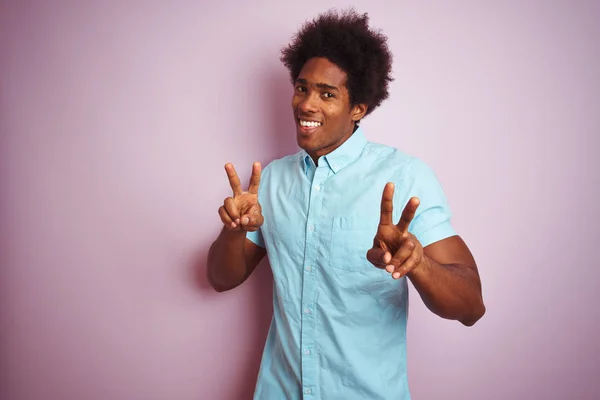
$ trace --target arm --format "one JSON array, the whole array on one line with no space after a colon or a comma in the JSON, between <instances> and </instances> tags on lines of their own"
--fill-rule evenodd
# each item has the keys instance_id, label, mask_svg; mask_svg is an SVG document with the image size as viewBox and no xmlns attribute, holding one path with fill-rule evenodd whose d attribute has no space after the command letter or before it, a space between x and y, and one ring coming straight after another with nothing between
<instances>
[{"instance_id":1,"label":"arm","mask_svg":"<svg viewBox=\"0 0 600 400\"><path fill-rule=\"evenodd\" d=\"M476 264L467 246L458 235L431 244L424 249L419 241L409 230L409 226L421 201L415 197L411 198L404 209L397 225L392 222L394 185L390 183L384 189L382 198L380 223L372 248L368 251L367 258L372 264L389 272L394 280L406 276L410 279L426 305L431 311L443 318L458 320L466 326L471 326L484 315L485 309L482 298L481 284Z\"/></svg>"},{"instance_id":2,"label":"arm","mask_svg":"<svg viewBox=\"0 0 600 400\"><path fill-rule=\"evenodd\" d=\"M212 245L209 251L207 265L207 273L208 279L211 285L216 291L221 292L235 288L246 280L266 254L265 249L255 244L246 238L246 232L234 232L224 227L223 228L217 239Z\"/></svg>"},{"instance_id":3,"label":"arm","mask_svg":"<svg viewBox=\"0 0 600 400\"><path fill-rule=\"evenodd\" d=\"M481 284L477 267L472 255L464 241L458 236L453 236L432 244L423 249L422 262L410 272L407 275L429 310L443 318L457 320L467 326L473 326L485 313L485 307L482 296Z\"/></svg>"},{"instance_id":4,"label":"arm","mask_svg":"<svg viewBox=\"0 0 600 400\"><path fill-rule=\"evenodd\" d=\"M225 168L234 196L226 198L223 205L219 209L219 214L224 226L215 242L211 246L207 259L207 278L212 287L219 292L230 290L244 282L253 271L266 254L266 250L246 238L246 233L257 231L263 223L262 209L258 201L258 192L260 181L261 167L259 163L254 163L248 191L243 191L237 174L233 165L227 164Z\"/></svg>"}]
</instances>

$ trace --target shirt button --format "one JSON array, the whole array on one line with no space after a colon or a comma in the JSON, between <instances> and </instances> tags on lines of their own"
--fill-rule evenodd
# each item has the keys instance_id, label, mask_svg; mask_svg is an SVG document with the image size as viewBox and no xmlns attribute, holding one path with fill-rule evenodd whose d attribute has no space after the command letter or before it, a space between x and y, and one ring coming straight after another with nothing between
<instances>
[{"instance_id":1,"label":"shirt button","mask_svg":"<svg viewBox=\"0 0 600 400\"><path fill-rule=\"evenodd\" d=\"M308 231L312 231L310 232L314 231L314 225L310 224L312 225L309 225L308 229L310 230Z\"/></svg>"},{"instance_id":2,"label":"shirt button","mask_svg":"<svg viewBox=\"0 0 600 400\"><path fill-rule=\"evenodd\" d=\"M310 356L310 350L306 349L304 352L304 354L308 356L309 354Z\"/></svg>"},{"instance_id":3,"label":"shirt button","mask_svg":"<svg viewBox=\"0 0 600 400\"><path fill-rule=\"evenodd\" d=\"M307 272L311 272L312 271L312 267L311 266L307 266L306 269Z\"/></svg>"},{"instance_id":4,"label":"shirt button","mask_svg":"<svg viewBox=\"0 0 600 400\"><path fill-rule=\"evenodd\" d=\"M315 190L318 191L322 190L321 189L321 187L322 186L319 185L315 186Z\"/></svg>"},{"instance_id":5,"label":"shirt button","mask_svg":"<svg viewBox=\"0 0 600 400\"><path fill-rule=\"evenodd\" d=\"M311 394L311 390L310 388L306 388L304 391L305 394L309 395Z\"/></svg>"},{"instance_id":6,"label":"shirt button","mask_svg":"<svg viewBox=\"0 0 600 400\"><path fill-rule=\"evenodd\" d=\"M304 310L305 315L306 314L309 314L310 312L310 310L307 306Z\"/></svg>"}]
</instances>

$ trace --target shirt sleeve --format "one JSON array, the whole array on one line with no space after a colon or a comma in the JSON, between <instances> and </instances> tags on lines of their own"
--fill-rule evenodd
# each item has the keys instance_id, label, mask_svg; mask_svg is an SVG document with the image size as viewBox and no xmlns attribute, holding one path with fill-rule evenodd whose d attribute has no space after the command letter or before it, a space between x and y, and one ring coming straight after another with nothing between
<instances>
[{"instance_id":1,"label":"shirt sleeve","mask_svg":"<svg viewBox=\"0 0 600 400\"><path fill-rule=\"evenodd\" d=\"M424 247L441 240L456 235L456 233L451 223L452 214L441 185L432 169L422 161L418 159L414 159L410 167L408 180L409 188L409 196L406 201L412 197L418 197L421 202L409 227L409 231L415 235L422 245Z\"/></svg>"},{"instance_id":2,"label":"shirt sleeve","mask_svg":"<svg viewBox=\"0 0 600 400\"><path fill-rule=\"evenodd\" d=\"M270 164L263 168L261 175L261 181L259 186L258 197L259 204L262 206L266 203L264 198L266 191L265 189L268 184L269 178L269 170ZM247 232L245 237L255 244L265 249L265 243L264 238L262 232L262 227L257 230L253 232ZM265 211L263 206L263 217Z\"/></svg>"},{"instance_id":3,"label":"shirt sleeve","mask_svg":"<svg viewBox=\"0 0 600 400\"><path fill-rule=\"evenodd\" d=\"M255 244L263 248L265 247L264 239L261 231L261 227L259 229L253 232L247 232L246 234L246 238L253 242Z\"/></svg>"}]
</instances>

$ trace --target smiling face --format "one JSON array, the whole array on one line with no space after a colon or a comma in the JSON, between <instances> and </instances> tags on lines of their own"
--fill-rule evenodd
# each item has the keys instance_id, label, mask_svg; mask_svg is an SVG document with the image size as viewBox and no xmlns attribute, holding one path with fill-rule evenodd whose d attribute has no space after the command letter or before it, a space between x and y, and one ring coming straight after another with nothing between
<instances>
[{"instance_id":1,"label":"smiling face","mask_svg":"<svg viewBox=\"0 0 600 400\"><path fill-rule=\"evenodd\" d=\"M295 88L292 103L297 129L297 144L307 152L316 163L319 157L328 154L340 146L352 135L356 123L366 114L367 106L362 104L351 106L349 93L346 87L347 76L345 72L325 58L311 58L304 65L295 82Z\"/></svg>"}]
</instances>

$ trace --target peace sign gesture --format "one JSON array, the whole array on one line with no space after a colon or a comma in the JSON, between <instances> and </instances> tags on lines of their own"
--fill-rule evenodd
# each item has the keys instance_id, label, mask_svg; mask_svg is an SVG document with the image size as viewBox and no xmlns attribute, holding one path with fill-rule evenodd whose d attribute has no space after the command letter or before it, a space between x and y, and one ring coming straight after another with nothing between
<instances>
[{"instance_id":1,"label":"peace sign gesture","mask_svg":"<svg viewBox=\"0 0 600 400\"><path fill-rule=\"evenodd\" d=\"M258 192L261 174L261 163L254 162L248 191L243 191L240 181L234 166L230 163L226 164L225 168L233 193L233 197L227 197L224 201L224 205L219 208L219 215L226 228L232 231L257 231L264 221L261 207L258 201Z\"/></svg>"},{"instance_id":2,"label":"peace sign gesture","mask_svg":"<svg viewBox=\"0 0 600 400\"><path fill-rule=\"evenodd\" d=\"M394 183L387 183L382 194L380 221L376 235L374 239L373 247L367 253L367 259L374 265L379 268L384 268L391 273L394 279L398 279L407 274L422 263L424 259L423 248L421 244L415 236L407 231L409 226L421 201L416 197L412 197L408 202L403 211L399 222L395 225L392 220L393 210L393 205Z\"/></svg>"}]
</instances>

